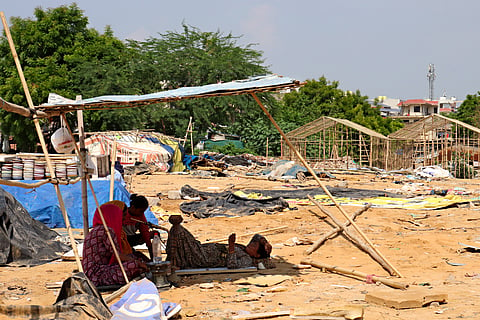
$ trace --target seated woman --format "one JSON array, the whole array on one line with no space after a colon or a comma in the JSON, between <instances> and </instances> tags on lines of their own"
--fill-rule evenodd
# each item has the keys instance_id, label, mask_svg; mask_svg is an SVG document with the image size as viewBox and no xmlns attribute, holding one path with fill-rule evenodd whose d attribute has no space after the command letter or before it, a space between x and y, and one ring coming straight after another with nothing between
<instances>
[{"instance_id":1,"label":"seated woman","mask_svg":"<svg viewBox=\"0 0 480 320\"><path fill-rule=\"evenodd\" d=\"M121 284L126 284L125 279L114 253L112 244L108 237L107 233L101 219L98 209L95 212L93 220L93 227L84 240L82 265L85 274L92 282L96 286L101 286ZM148 270L146 264L140 260L133 257L122 252L120 247L122 226L122 211L117 206L110 204L103 204L101 208L108 230L113 240L113 244L120 256L121 261L126 274L129 279L133 279Z\"/></svg>"},{"instance_id":2,"label":"seated woman","mask_svg":"<svg viewBox=\"0 0 480 320\"><path fill-rule=\"evenodd\" d=\"M122 253L128 255L132 255L132 257L142 260L144 262L150 262L150 259L140 251L136 251L130 244L126 233L122 227L121 235L120 239L122 240L120 244ZM118 207L122 210L122 220L124 224L127 217L128 207L123 201L117 200L113 200L103 204L110 204L114 205Z\"/></svg>"},{"instance_id":3,"label":"seated woman","mask_svg":"<svg viewBox=\"0 0 480 320\"><path fill-rule=\"evenodd\" d=\"M235 243L235 234L230 235L228 245L216 243L201 244L191 233L180 224L184 219L178 215L171 215L169 221L172 225L169 232L166 248L167 256L167 260L170 262L173 269L226 267L230 269L241 268L256 266L261 262L265 268L275 268L270 259L270 255L272 248L264 236L255 234L247 246Z\"/></svg>"},{"instance_id":4,"label":"seated woman","mask_svg":"<svg viewBox=\"0 0 480 320\"><path fill-rule=\"evenodd\" d=\"M146 224L147 220L145 216L145 211L149 208L148 200L143 196L135 194L130 195L130 205L127 209L126 215L123 222L123 229L127 236L128 241L132 247L145 243L148 249L150 257L153 257L151 238L149 228Z\"/></svg>"}]
</instances>

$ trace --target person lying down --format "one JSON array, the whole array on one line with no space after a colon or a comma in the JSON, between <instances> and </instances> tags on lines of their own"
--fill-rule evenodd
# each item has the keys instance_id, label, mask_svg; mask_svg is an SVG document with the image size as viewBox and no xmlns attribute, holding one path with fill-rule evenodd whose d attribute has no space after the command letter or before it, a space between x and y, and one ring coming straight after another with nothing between
<instances>
[{"instance_id":1,"label":"person lying down","mask_svg":"<svg viewBox=\"0 0 480 320\"><path fill-rule=\"evenodd\" d=\"M230 235L228 241L228 245L224 244L216 243L201 244L188 230L181 225L183 218L179 215L171 215L169 221L172 225L169 232L166 248L167 258L174 270L194 268L207 268L226 267L230 269L236 269L249 267L270 268L275 267L270 258L272 247L265 237L258 234L254 235L247 246L235 243L236 239L235 233Z\"/></svg>"}]
</instances>

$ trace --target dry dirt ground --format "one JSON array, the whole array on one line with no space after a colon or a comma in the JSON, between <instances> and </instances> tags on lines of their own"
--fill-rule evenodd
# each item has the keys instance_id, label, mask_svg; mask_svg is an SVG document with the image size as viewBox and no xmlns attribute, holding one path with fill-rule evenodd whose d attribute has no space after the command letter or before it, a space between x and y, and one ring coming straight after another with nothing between
<instances>
[{"instance_id":1,"label":"dry dirt ground","mask_svg":"<svg viewBox=\"0 0 480 320\"><path fill-rule=\"evenodd\" d=\"M240 314L279 311L307 306L319 308L336 307L352 304L364 306L364 319L453 319L457 318L480 319L480 253L465 251L459 243L473 243L480 240L479 226L480 212L474 205L435 210L416 210L371 208L356 219L357 225L396 269L402 274L403 278L390 277L396 281L410 285L409 290L421 287L436 292L449 294L447 304L434 304L420 308L398 310L365 302L365 294L383 288L389 292L399 291L381 284L369 284L363 281L342 275L324 272L315 268L300 270L293 268L305 258L304 252L310 245L289 245L292 238L315 241L334 227L315 206L297 206L298 210L291 210L269 215L263 213L237 218L214 218L200 219L184 216L184 225L201 241L226 237L234 231L237 235L275 227L288 226L284 231L265 235L273 245L273 255L277 268L260 272L266 274L290 276L286 281L272 287L260 287L252 285L236 285L233 281L247 277L247 274L218 274L183 276L177 279L179 286L160 293L163 300L182 304L182 319L227 319ZM31 268L0 267L0 290L3 303L19 305L30 304L48 305L54 303L59 289L47 289L45 284L64 281L77 267L75 262L57 261ZM229 187L242 188L274 189L291 188L283 182L248 179L239 177L211 178L188 175L159 174L132 177L129 191L155 198L158 193L165 195L171 190L178 190L186 184L203 191L221 191ZM387 278L389 274L373 259L341 235L329 240L308 257L313 260ZM395 184L392 179L381 179L372 174L336 174L337 179L325 180L323 184L334 186L345 180L349 187L380 190L401 188L403 184ZM475 194L480 188L480 180L465 180L445 179L437 181L415 181L429 186L445 188L462 187ZM163 214L180 213L179 205L183 200L172 200L164 199L160 201ZM359 207L344 206L345 212L352 213ZM334 214L341 218L336 207L326 207ZM249 239L236 237L238 242L245 243ZM316 185L314 180L308 180L302 184ZM288 183L300 184L295 180Z\"/></svg>"}]
</instances>

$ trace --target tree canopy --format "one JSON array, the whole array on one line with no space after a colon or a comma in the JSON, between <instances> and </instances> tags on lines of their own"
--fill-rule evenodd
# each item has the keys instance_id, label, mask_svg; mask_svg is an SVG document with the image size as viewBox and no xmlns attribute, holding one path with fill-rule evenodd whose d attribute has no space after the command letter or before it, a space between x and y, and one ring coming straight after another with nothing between
<instances>
[{"instance_id":1,"label":"tree canopy","mask_svg":"<svg viewBox=\"0 0 480 320\"><path fill-rule=\"evenodd\" d=\"M269 67L265 66L261 51L255 50L253 43L244 46L237 44L240 37L220 32L205 32L184 23L180 32L168 31L142 41L121 41L115 37L109 26L101 33L88 27L88 19L76 4L50 9L35 8L34 18L11 18L11 32L35 105L46 102L49 93L54 92L74 100L78 94L85 98L103 95L128 94L144 94L182 87L197 86L240 79L270 73ZM256 153L263 154L267 137L273 154L280 154L280 137L276 130L251 97L245 95L179 101L166 104L117 110L89 111L84 113L86 131L150 129L178 137L184 136L190 117L194 119L196 140L205 134L208 127L219 125L226 128L227 133L234 133L244 137L247 148ZM309 80L300 90L278 96L266 93L258 95L282 128L286 132L324 115L348 119L387 135L402 126L398 122L380 117L378 108L372 108L359 91L346 93L338 88L339 84L322 77L317 80ZM21 105L28 105L12 58L6 37L2 36L0 40L0 96L6 100ZM37 139L31 121L18 115L0 111L0 128L3 133L14 136L21 151L33 151ZM45 120L45 127L52 125Z\"/></svg>"},{"instance_id":2,"label":"tree canopy","mask_svg":"<svg viewBox=\"0 0 480 320\"><path fill-rule=\"evenodd\" d=\"M373 107L367 102L368 97L361 95L360 91L352 92L340 90L338 81L329 82L324 76L316 80L308 80L305 85L298 90L285 94L283 98L282 109L280 113L280 117L284 122L293 123L298 127L324 116L346 119L362 125L385 135L392 133L402 127L402 123L389 118L382 117L378 107Z\"/></svg>"},{"instance_id":3,"label":"tree canopy","mask_svg":"<svg viewBox=\"0 0 480 320\"><path fill-rule=\"evenodd\" d=\"M447 114L448 116L466 123L476 127L480 127L480 92L476 93L478 94L468 95L456 112Z\"/></svg>"}]
</instances>

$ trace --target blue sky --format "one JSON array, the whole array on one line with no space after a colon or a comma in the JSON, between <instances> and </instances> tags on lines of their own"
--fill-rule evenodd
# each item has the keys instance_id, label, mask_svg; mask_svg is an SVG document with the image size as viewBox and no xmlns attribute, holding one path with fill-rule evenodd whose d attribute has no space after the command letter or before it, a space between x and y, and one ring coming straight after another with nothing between
<instances>
[{"instance_id":1,"label":"blue sky","mask_svg":"<svg viewBox=\"0 0 480 320\"><path fill-rule=\"evenodd\" d=\"M434 63L436 71L436 79L434 83L434 94L436 98L444 94L463 100L467 94L476 94L480 89L480 41L478 41L480 0L405 0L401 1L381 0L318 0L288 1L280 0L204 1L115 0L78 0L77 4L89 19L91 27L103 32L105 26L110 25L118 38L142 40L169 31L181 31L182 22L205 31L216 31L241 37L238 44L256 43L255 49L262 51L265 62L274 73L302 80L315 79L324 76L331 81L338 81L343 90L359 90L364 95L372 97L383 95L393 98L408 99L428 97L427 65ZM22 0L18 1L3 1L0 8L6 16L33 17L34 8L40 6L45 9L71 3L74 1L42 0Z\"/></svg>"}]
</instances>

